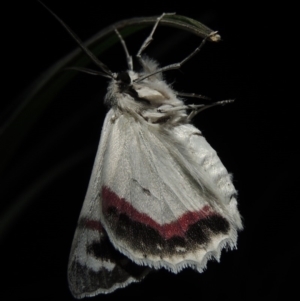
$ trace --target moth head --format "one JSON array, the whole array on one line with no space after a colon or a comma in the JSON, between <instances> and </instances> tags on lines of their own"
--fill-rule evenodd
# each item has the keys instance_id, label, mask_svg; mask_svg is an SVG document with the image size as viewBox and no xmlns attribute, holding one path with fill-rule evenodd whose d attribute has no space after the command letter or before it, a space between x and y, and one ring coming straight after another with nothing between
<instances>
[{"instance_id":1,"label":"moth head","mask_svg":"<svg viewBox=\"0 0 300 301\"><path fill-rule=\"evenodd\" d=\"M130 76L127 71L123 71L118 73L116 79L117 83L119 86L124 88L130 86L130 85L132 81Z\"/></svg>"},{"instance_id":2,"label":"moth head","mask_svg":"<svg viewBox=\"0 0 300 301\"><path fill-rule=\"evenodd\" d=\"M134 74L136 73L130 70L128 71L122 71L118 73L116 73L114 78L109 82L107 93L105 97L105 103L110 106L117 104L118 100L122 95L126 94L136 99L137 95L137 94L133 88L132 84L135 77Z\"/></svg>"}]
</instances>

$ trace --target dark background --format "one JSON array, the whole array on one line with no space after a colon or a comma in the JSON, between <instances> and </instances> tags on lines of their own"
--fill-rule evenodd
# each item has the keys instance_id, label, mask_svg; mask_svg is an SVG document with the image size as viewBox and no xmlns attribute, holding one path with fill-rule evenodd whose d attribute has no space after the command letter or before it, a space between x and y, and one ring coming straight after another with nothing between
<instances>
[{"instance_id":1,"label":"dark background","mask_svg":"<svg viewBox=\"0 0 300 301\"><path fill-rule=\"evenodd\" d=\"M177 1L141 1L137 3L123 1L120 5L113 1L44 1L54 11L84 40L110 24L126 18L159 15L163 12L175 12L195 19L220 32L223 41L219 43L208 43L198 56L184 66L181 71L170 71L165 77L180 91L200 93L211 97L215 100L236 98L235 104L204 111L194 120L194 124L201 129L209 142L217 151L226 168L233 174L234 183L239 193L239 207L244 220L245 230L239 234L238 251L222 252L221 263L209 262L207 270L202 274L187 269L176 276L162 270L152 274L139 284L134 284L109 295L95 297L95 300L110 300L127 297L136 297L150 299L183 297L201 300L287 300L297 291L293 283L299 249L299 235L297 231L297 218L299 210L299 198L295 195L299 185L299 152L295 146L299 136L296 105L300 96L292 92L292 74L295 70L295 60L292 55L294 38L291 24L294 7L269 5L256 1L242 1L238 4L229 1ZM1 176L1 270L2 280L0 294L0 300L72 300L67 283L67 262L74 231L87 186L106 109L103 103L107 79L78 74L41 115L11 158ZM1 125L5 124L22 103L22 97L17 97L46 71L50 66L77 47L65 31L49 13L35 1L13 1L2 7L2 16L7 19L3 28L2 45L2 73L5 77L0 106ZM154 41L146 52L164 65L179 61L193 50L200 42L199 38L160 26ZM119 45L102 55L101 60L115 72L127 68L122 49ZM130 53L135 54L149 30L130 37L127 41ZM12 142L19 137L11 137L6 143Z\"/></svg>"}]
</instances>

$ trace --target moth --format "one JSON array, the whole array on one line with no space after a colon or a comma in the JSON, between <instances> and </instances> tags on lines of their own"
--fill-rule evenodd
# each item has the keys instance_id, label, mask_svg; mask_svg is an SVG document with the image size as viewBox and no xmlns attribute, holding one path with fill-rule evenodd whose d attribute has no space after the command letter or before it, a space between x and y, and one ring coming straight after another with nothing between
<instances>
[{"instance_id":1,"label":"moth","mask_svg":"<svg viewBox=\"0 0 300 301\"><path fill-rule=\"evenodd\" d=\"M223 248L236 249L237 239L237 232L243 228L236 200L237 193L232 183L231 176L221 162L215 151L208 143L199 130L191 124L192 119L200 112L209 107L228 103L232 101L221 101L208 105L187 105L181 97L201 97L197 95L177 92L163 80L163 72L179 68L199 51L208 39L215 40L221 38L216 32L210 31L202 41L199 47L180 63L160 68L156 61L143 55L153 36L160 21L167 14L162 14L156 21L150 34L136 55L141 69L137 72L133 67L133 61L119 32L115 29L127 56L128 70L114 73L85 47L74 33L55 15L91 59L100 67L101 71L79 68L74 69L85 72L100 75L110 79L104 102L110 107L105 119L98 149L86 195L80 215L71 250L68 268L68 279L71 292L77 298L88 297L103 293L108 293L142 279L153 269L164 268L176 274L188 266L201 273L205 268L208 260L213 259L219 260Z\"/></svg>"}]
</instances>

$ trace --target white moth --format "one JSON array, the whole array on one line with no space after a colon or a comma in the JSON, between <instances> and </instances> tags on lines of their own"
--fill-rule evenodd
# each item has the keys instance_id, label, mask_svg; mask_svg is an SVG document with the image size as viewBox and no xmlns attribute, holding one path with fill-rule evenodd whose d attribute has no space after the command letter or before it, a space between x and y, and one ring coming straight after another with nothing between
<instances>
[{"instance_id":1,"label":"white moth","mask_svg":"<svg viewBox=\"0 0 300 301\"><path fill-rule=\"evenodd\" d=\"M122 38L116 30L127 55L128 72L113 73L83 46L73 32L60 20L84 50L101 67L102 73L81 68L81 71L100 74L111 79L105 101L110 107L104 122L98 150L89 184L73 242L69 260L68 275L70 289L75 298L81 298L110 292L142 279L152 269L166 268L175 274L188 266L200 272L204 270L209 259L219 260L221 251L224 247L236 249L237 231L242 229L241 219L237 209L236 192L230 176L214 150L207 142L199 130L190 123L193 117L207 107L226 103L231 101L218 102L208 106L200 105L187 105L178 97L180 93L174 91L162 78L162 71L176 69L198 52L207 39L219 39L219 35L211 31L194 52L180 63L162 68L153 60L143 57L142 53L151 41L156 27L165 14L158 18L150 35L144 42L137 55L142 70L138 72L133 70L133 63Z\"/></svg>"}]
</instances>

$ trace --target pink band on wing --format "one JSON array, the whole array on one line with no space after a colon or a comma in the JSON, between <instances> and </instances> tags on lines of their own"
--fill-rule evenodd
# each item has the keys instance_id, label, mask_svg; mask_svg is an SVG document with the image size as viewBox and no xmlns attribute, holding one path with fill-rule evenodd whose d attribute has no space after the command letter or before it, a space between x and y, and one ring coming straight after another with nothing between
<instances>
[{"instance_id":1,"label":"pink band on wing","mask_svg":"<svg viewBox=\"0 0 300 301\"><path fill-rule=\"evenodd\" d=\"M121 198L107 187L105 185L102 190L102 199L103 209L105 213L110 207L114 207L118 212L120 214L125 214L132 220L143 224L151 227L159 232L162 237L169 239L174 236L179 236L184 237L186 232L190 226L200 221L200 220L208 218L208 217L218 215L217 213L213 212L211 208L207 205L202 208L201 210L192 212L190 211L184 214L176 220L168 224L160 225L149 216L146 214L138 211L129 203L123 198Z\"/></svg>"},{"instance_id":2,"label":"pink band on wing","mask_svg":"<svg viewBox=\"0 0 300 301\"><path fill-rule=\"evenodd\" d=\"M93 230L100 232L103 232L103 227L101 223L99 221L95 220L91 220L84 218L82 218L79 223L79 224L88 229Z\"/></svg>"}]
</instances>

